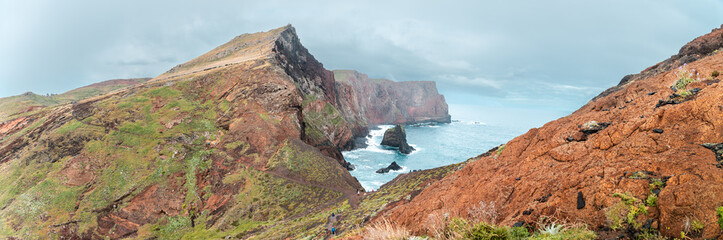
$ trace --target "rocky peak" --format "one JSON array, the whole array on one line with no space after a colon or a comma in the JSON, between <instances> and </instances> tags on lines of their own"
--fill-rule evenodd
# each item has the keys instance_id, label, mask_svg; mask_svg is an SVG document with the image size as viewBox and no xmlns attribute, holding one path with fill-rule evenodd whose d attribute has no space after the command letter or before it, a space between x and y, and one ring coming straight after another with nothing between
<instances>
[{"instance_id":1,"label":"rocky peak","mask_svg":"<svg viewBox=\"0 0 723 240\"><path fill-rule=\"evenodd\" d=\"M217 47L210 51L185 63L178 65L156 78L157 79L188 74L232 65L251 60L269 58L273 58L278 49L279 43L285 43L279 45L290 48L301 46L295 31L295 29L290 25L282 27L265 32L249 33L243 34L235 37L226 43Z\"/></svg>"}]
</instances>

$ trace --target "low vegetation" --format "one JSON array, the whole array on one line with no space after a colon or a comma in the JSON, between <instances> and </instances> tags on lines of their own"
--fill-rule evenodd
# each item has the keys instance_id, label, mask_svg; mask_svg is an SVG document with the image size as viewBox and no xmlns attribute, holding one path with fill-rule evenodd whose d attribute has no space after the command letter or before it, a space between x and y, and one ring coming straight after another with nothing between
<instances>
[{"instance_id":1,"label":"low vegetation","mask_svg":"<svg viewBox=\"0 0 723 240\"><path fill-rule=\"evenodd\" d=\"M678 92L683 91L684 91L687 85L693 82L700 81L697 77L698 73L693 69L694 70L689 70L683 66L681 66L676 72L677 79L673 86Z\"/></svg>"},{"instance_id":2,"label":"low vegetation","mask_svg":"<svg viewBox=\"0 0 723 240\"><path fill-rule=\"evenodd\" d=\"M369 227L367 227L364 233L365 238L370 239L410 239L411 235L410 231L404 227L395 225L386 220L383 220L372 223Z\"/></svg>"},{"instance_id":3,"label":"low vegetation","mask_svg":"<svg viewBox=\"0 0 723 240\"><path fill-rule=\"evenodd\" d=\"M612 196L620 198L619 202L605 209L605 215L609 225L612 230L618 230L623 229L626 225L634 229L640 229L642 223L636 219L641 214L648 214L647 208L641 200L634 197L628 193L616 193Z\"/></svg>"},{"instance_id":4,"label":"low vegetation","mask_svg":"<svg viewBox=\"0 0 723 240\"><path fill-rule=\"evenodd\" d=\"M69 103L96 96L105 94L122 88L141 83L146 82L149 78L138 78L136 79L112 80L78 88L61 94L48 94L42 95L29 92L14 96L0 98L0 122L25 115L37 113L42 110L36 110L39 108Z\"/></svg>"},{"instance_id":5,"label":"low vegetation","mask_svg":"<svg viewBox=\"0 0 723 240\"><path fill-rule=\"evenodd\" d=\"M427 239L450 240L464 239L477 240L576 240L581 240L596 239L597 235L585 225L577 224L559 224L555 222L550 222L546 224L540 224L537 229L529 230L529 226L521 227L510 227L495 225L490 223L482 222L473 223L466 219L457 217L452 218L444 217L434 225L429 226L432 231L431 236L413 236L406 228L391 223L385 220L381 220L374 223L367 227L364 233L365 239Z\"/></svg>"}]
</instances>

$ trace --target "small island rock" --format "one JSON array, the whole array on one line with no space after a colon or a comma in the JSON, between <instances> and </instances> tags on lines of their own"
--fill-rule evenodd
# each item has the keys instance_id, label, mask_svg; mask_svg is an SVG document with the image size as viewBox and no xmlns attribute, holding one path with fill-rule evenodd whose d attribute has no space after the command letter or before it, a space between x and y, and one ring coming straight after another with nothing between
<instances>
[{"instance_id":1,"label":"small island rock","mask_svg":"<svg viewBox=\"0 0 723 240\"><path fill-rule=\"evenodd\" d=\"M391 170L400 170L402 169L394 160L388 167L384 168L382 168L376 171L376 173L387 173Z\"/></svg>"},{"instance_id":2,"label":"small island rock","mask_svg":"<svg viewBox=\"0 0 723 240\"><path fill-rule=\"evenodd\" d=\"M406 133L402 125L396 125L396 126L386 130L383 137L381 144L382 145L393 147L397 147L402 154L408 154L412 152L414 148L408 145L406 138Z\"/></svg>"}]
</instances>

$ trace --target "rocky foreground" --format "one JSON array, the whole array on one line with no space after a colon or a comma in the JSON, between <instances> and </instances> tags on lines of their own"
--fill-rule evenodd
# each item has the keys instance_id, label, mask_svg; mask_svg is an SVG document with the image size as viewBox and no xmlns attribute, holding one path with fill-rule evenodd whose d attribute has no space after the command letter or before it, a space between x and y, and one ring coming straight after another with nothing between
<instances>
[{"instance_id":1,"label":"rocky foreground","mask_svg":"<svg viewBox=\"0 0 723 240\"><path fill-rule=\"evenodd\" d=\"M721 237L723 223L723 171L721 167L723 135L723 87L719 74L723 69L723 29L719 28L686 44L678 54L637 74L627 76L616 86L607 90L570 115L533 129L509 142L495 154L487 154L473 159L463 168L430 185L418 194L389 207L377 218L386 219L411 229L417 234L430 234L432 216L459 216L470 219L478 206L487 206L486 212L494 212L493 223L505 225L534 226L539 222L552 219L558 223L584 223L597 232L600 238L636 238L659 233L663 236L712 239Z\"/></svg>"},{"instance_id":2,"label":"rocky foreground","mask_svg":"<svg viewBox=\"0 0 723 240\"><path fill-rule=\"evenodd\" d=\"M340 232L348 231L367 221L391 199L395 200L421 186L420 179L438 178L448 172L449 168L432 171L405 183L403 187L366 196L357 193L362 187L349 173L340 150L353 148L354 137L366 136L370 125L430 122L450 122L446 103L432 82L400 82L367 79L365 75L351 71L332 72L325 69L301 44L293 27L287 26L267 32L241 35L211 51L146 82L75 102L49 104L12 116L0 123L0 208L0 237L28 239L39 238L82 239L181 239L233 238L276 239L327 236L326 221L332 212L340 215L334 221Z\"/></svg>"}]
</instances>

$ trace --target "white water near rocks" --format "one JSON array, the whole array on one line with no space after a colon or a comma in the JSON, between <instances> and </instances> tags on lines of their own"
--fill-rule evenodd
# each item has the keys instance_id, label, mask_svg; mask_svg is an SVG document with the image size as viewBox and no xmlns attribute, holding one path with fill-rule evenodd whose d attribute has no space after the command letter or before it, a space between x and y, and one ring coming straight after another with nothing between
<instances>
[{"instance_id":1,"label":"white water near rocks","mask_svg":"<svg viewBox=\"0 0 723 240\"><path fill-rule=\"evenodd\" d=\"M477 121L454 121L448 124L437 124L405 126L408 143L416 150L407 155L400 153L395 149L381 145L384 131L393 126L389 125L378 126L378 129L372 129L366 139L368 147L342 152L345 159L357 168L351 172L367 191L375 190L385 183L390 181L400 174L414 170L429 169L461 162L485 152L492 148L508 141L520 134L520 130L514 130L500 126L490 125ZM375 173L379 169L389 166L395 160L403 169L383 174Z\"/></svg>"}]
</instances>

